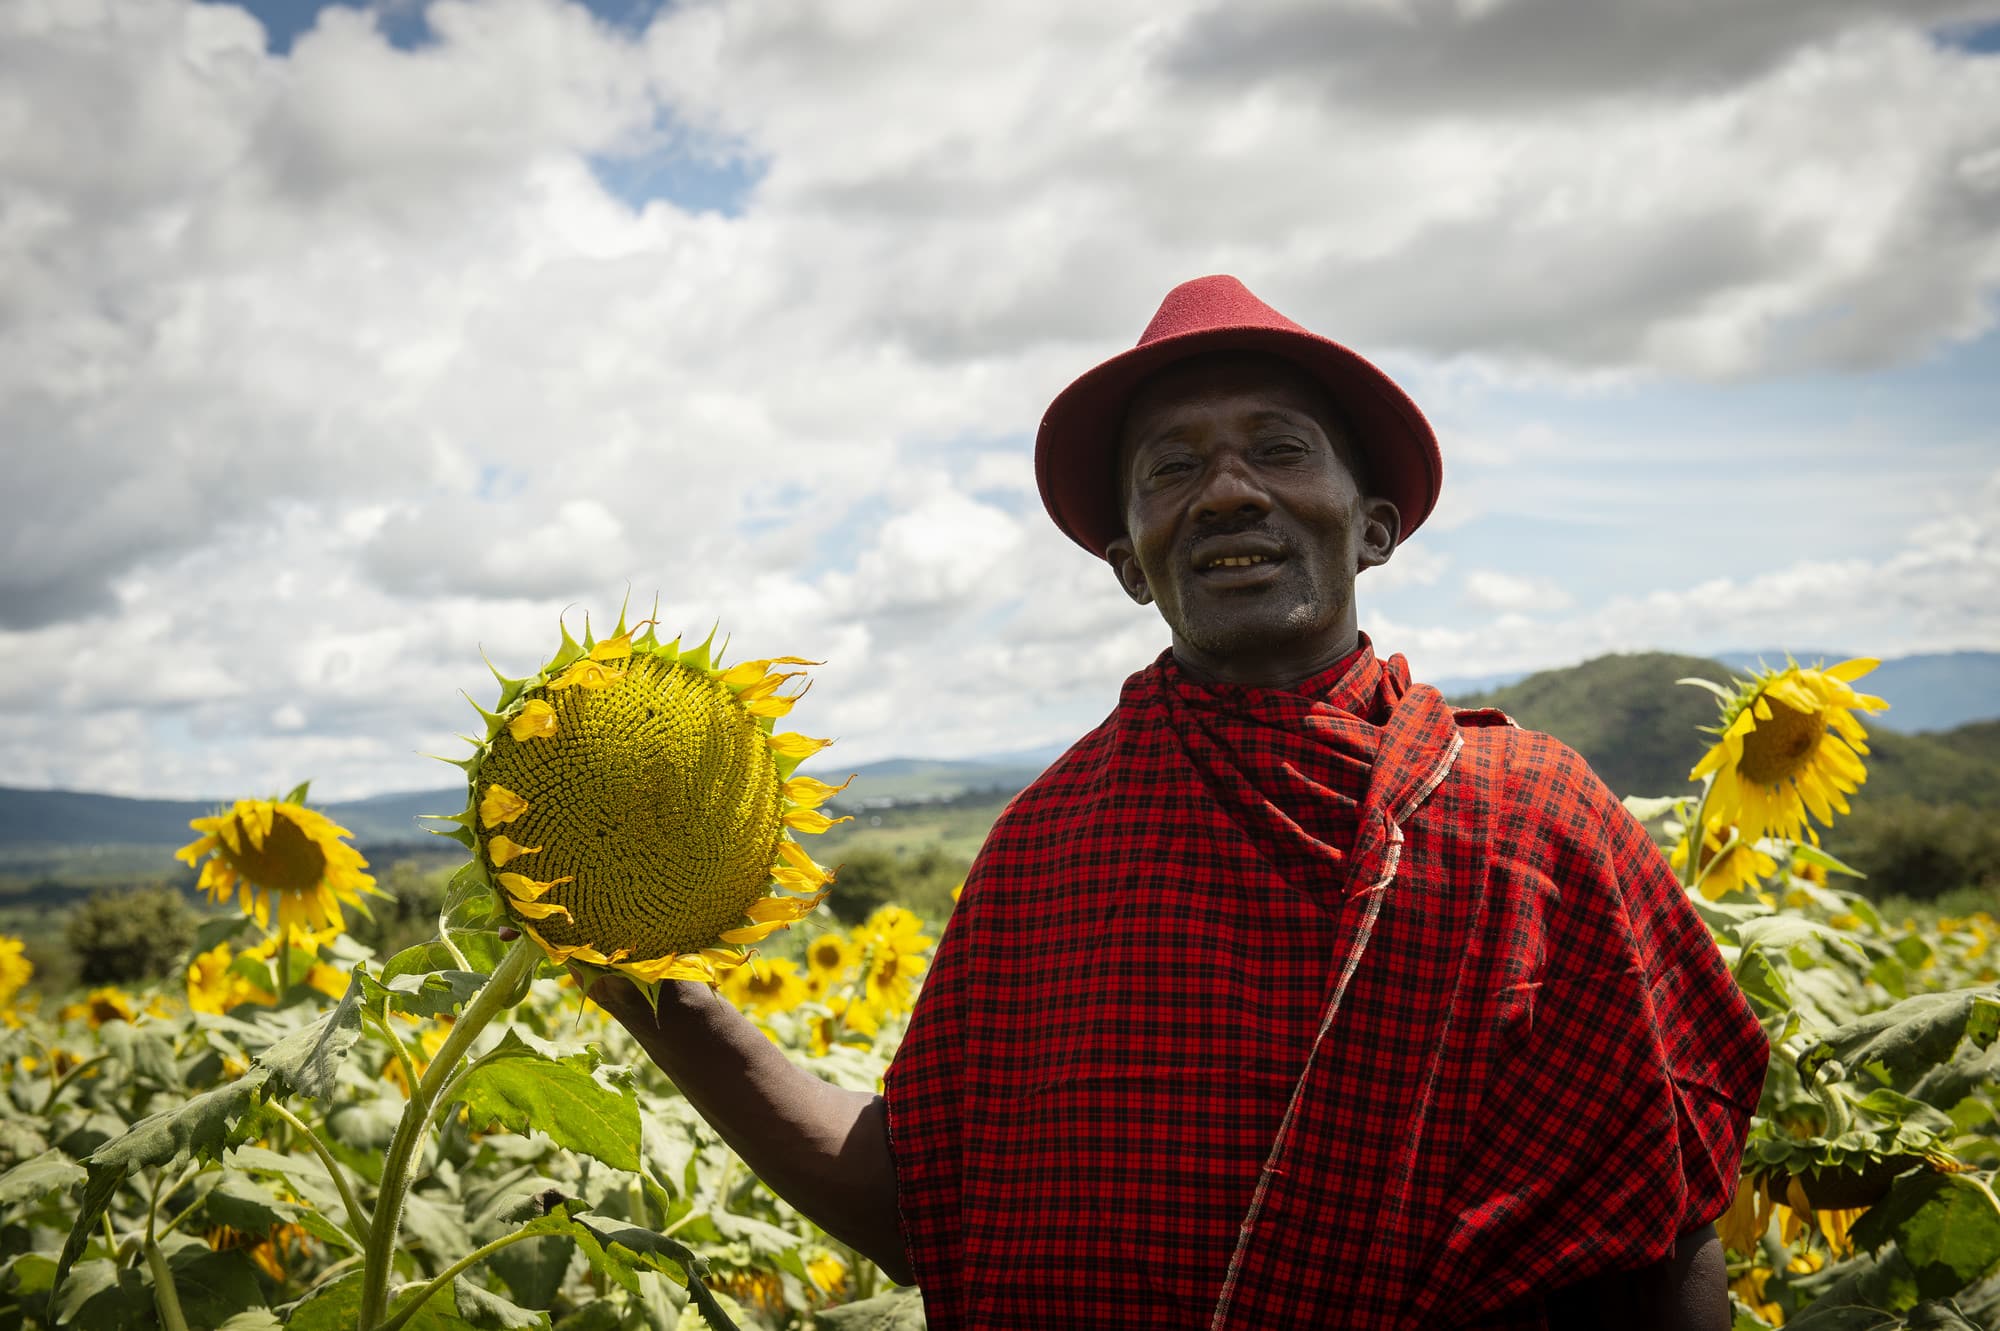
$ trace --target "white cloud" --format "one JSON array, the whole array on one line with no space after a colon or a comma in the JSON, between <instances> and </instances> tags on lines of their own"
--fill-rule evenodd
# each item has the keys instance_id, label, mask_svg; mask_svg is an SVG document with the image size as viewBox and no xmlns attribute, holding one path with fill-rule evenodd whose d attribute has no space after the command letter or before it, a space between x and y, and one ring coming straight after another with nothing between
<instances>
[{"instance_id":1,"label":"white cloud","mask_svg":"<svg viewBox=\"0 0 2000 1331\"><path fill-rule=\"evenodd\" d=\"M1992 142L2000 127L2000 61L1939 47L1923 29L1973 11L1961 4L1763 6L1755 23L1592 0L1375 7L1253 3L818 6L691 0L629 34L557 0L434 0L427 47L395 50L362 11L335 6L281 59L240 9L185 0L29 0L0 8L0 417L11 506L0 540L0 747L11 781L202 796L284 787L309 774L328 797L440 780L415 754L451 750L483 649L509 670L539 660L565 605L606 617L627 589L677 631L723 621L739 654L827 657L800 721L839 735L855 758L1018 748L1076 734L1167 639L1157 619L1040 520L1026 445L1051 393L1137 331L1168 283L1202 271L1238 270L1278 306L1434 385L1454 478L1425 538L1361 581L1362 600L1389 591L1416 654L1463 665L1705 635L1731 598L1784 604L1803 617L1829 587L1911 642L1994 641L1990 527L1946 514L1887 559L1846 556L1839 530L1867 522L1892 457L1811 482L1826 537L1767 575L1563 611L1567 572L1510 549L1507 576L1431 543L1522 508L1508 470L1661 446L1641 420L1616 435L1501 422L1493 394L1535 390L1556 408L1605 382L1674 374L1717 380L1903 362L1987 326L2000 273ZM737 216L612 198L590 163L673 143L744 154L765 170ZM1758 521L1760 465L1751 439L1714 523ZM1460 591L1494 621L1434 625L1407 607ZM1946 484L1978 478L1931 461Z\"/></svg>"},{"instance_id":2,"label":"white cloud","mask_svg":"<svg viewBox=\"0 0 2000 1331\"><path fill-rule=\"evenodd\" d=\"M1569 595L1551 579L1519 576L1491 569L1475 569L1465 574L1462 584L1462 600L1465 605L1479 609L1526 613L1545 613L1569 608L1571 601Z\"/></svg>"}]
</instances>

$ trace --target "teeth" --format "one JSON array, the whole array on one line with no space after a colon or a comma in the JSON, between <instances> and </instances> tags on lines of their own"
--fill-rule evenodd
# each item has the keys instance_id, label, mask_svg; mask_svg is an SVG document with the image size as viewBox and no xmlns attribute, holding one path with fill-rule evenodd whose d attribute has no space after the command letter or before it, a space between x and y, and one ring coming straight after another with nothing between
<instances>
[{"instance_id":1,"label":"teeth","mask_svg":"<svg viewBox=\"0 0 2000 1331\"><path fill-rule=\"evenodd\" d=\"M1267 562L1267 557L1259 555L1224 557L1210 562L1206 567L1210 568L1225 567L1244 567Z\"/></svg>"}]
</instances>

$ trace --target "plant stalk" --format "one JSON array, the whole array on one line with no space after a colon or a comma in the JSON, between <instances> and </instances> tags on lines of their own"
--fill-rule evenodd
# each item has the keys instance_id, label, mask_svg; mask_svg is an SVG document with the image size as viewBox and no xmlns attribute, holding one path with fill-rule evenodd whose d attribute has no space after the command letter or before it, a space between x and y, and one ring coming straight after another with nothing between
<instances>
[{"instance_id":1,"label":"plant stalk","mask_svg":"<svg viewBox=\"0 0 2000 1331\"><path fill-rule=\"evenodd\" d=\"M155 1300L165 1331L188 1331L188 1327L178 1296L177 1288L171 1270L157 1241L148 1237L143 1246L146 1261L153 1278Z\"/></svg>"},{"instance_id":2,"label":"plant stalk","mask_svg":"<svg viewBox=\"0 0 2000 1331\"><path fill-rule=\"evenodd\" d=\"M1682 869L1681 879L1684 888L1692 893L1701 876L1700 863L1705 845L1706 823L1706 812L1716 777L1711 773L1704 785L1692 821L1684 832L1688 839L1688 854Z\"/></svg>"},{"instance_id":3,"label":"plant stalk","mask_svg":"<svg viewBox=\"0 0 2000 1331\"><path fill-rule=\"evenodd\" d=\"M448 1267L418 1291L413 1298L381 1325L378 1331L399 1331L429 1299L451 1282L455 1277L501 1249L529 1238L547 1236L522 1229L482 1245Z\"/></svg>"},{"instance_id":4,"label":"plant stalk","mask_svg":"<svg viewBox=\"0 0 2000 1331\"><path fill-rule=\"evenodd\" d=\"M395 1247L418 1148L422 1142L443 1088L478 1035L504 1008L506 998L523 978L532 974L540 954L538 946L525 935L516 942L466 1008L411 1093L386 1156L372 1225L368 1230L364 1256L363 1295L357 1324L362 1331L379 1331L385 1315Z\"/></svg>"},{"instance_id":5,"label":"plant stalk","mask_svg":"<svg viewBox=\"0 0 2000 1331\"><path fill-rule=\"evenodd\" d=\"M267 1104L281 1119L302 1135L332 1178L345 1206L352 1232L357 1239L365 1240L370 1230L369 1221L349 1178L322 1138L302 1119L274 1098Z\"/></svg>"}]
</instances>

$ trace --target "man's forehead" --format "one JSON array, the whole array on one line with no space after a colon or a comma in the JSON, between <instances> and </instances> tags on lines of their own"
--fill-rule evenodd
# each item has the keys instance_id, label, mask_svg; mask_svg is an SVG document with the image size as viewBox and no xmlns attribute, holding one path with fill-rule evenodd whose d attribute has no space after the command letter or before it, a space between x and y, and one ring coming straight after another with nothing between
<instances>
[{"instance_id":1,"label":"man's forehead","mask_svg":"<svg viewBox=\"0 0 2000 1331\"><path fill-rule=\"evenodd\" d=\"M1127 405L1121 434L1126 445L1134 442L1134 427L1146 425L1164 413L1194 403L1226 398L1240 399L1245 410L1308 416L1331 436L1339 431L1339 418L1323 385L1292 363L1278 356L1252 352L1224 352L1179 360L1155 372L1137 387Z\"/></svg>"}]
</instances>

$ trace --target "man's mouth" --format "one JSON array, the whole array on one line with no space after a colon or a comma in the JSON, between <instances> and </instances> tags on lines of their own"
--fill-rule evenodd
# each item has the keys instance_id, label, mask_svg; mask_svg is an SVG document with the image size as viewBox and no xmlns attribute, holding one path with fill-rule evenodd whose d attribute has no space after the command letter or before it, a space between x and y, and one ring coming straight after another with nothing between
<instances>
[{"instance_id":1,"label":"man's mouth","mask_svg":"<svg viewBox=\"0 0 2000 1331\"><path fill-rule=\"evenodd\" d=\"M1247 567L1268 562L1268 557L1263 555L1244 555L1240 556L1221 556L1201 562L1197 567L1202 571L1219 568Z\"/></svg>"}]
</instances>

